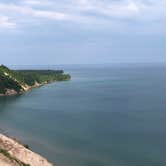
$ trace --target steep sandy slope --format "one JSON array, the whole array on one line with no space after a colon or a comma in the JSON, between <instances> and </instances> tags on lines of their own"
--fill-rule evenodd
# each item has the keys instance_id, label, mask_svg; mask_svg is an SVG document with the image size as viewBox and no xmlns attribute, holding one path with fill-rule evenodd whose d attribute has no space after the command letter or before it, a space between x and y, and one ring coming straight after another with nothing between
<instances>
[{"instance_id":1,"label":"steep sandy slope","mask_svg":"<svg viewBox=\"0 0 166 166\"><path fill-rule=\"evenodd\" d=\"M8 153L5 156L4 153L0 153L0 166L9 166L7 165L13 166L28 166L28 163L31 166L54 166L46 160L46 159L35 153L27 149L22 145L20 144L16 141L12 139L1 134L0 135L0 149L6 150L4 151ZM21 161L20 163L18 162ZM25 165L24 164L25 162Z\"/></svg>"}]
</instances>

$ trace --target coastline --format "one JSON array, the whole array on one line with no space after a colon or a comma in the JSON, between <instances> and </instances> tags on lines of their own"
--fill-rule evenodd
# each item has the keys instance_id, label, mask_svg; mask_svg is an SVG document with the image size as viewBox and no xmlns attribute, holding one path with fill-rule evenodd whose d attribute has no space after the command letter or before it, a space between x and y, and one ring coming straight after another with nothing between
<instances>
[{"instance_id":1,"label":"coastline","mask_svg":"<svg viewBox=\"0 0 166 166\"><path fill-rule=\"evenodd\" d=\"M69 74L65 74L63 70L12 70L7 67L3 65L1 65L0 68L0 96L9 96L18 95L28 91L33 88L38 87L57 81L65 81L70 80L71 76Z\"/></svg>"},{"instance_id":2,"label":"coastline","mask_svg":"<svg viewBox=\"0 0 166 166\"><path fill-rule=\"evenodd\" d=\"M45 158L34 152L28 149L16 140L8 137L3 134L0 133L0 164L3 164L3 166L53 166L53 164L52 164L45 159Z\"/></svg>"},{"instance_id":3,"label":"coastline","mask_svg":"<svg viewBox=\"0 0 166 166\"><path fill-rule=\"evenodd\" d=\"M3 132L2 133L2 129L1 128L0 135L0 165L7 166L53 166L53 164L47 161L47 159L32 151L22 144L17 140L8 136ZM33 89L33 88L37 88L42 86L56 82L57 81L48 81L50 82L45 82L41 84L40 84L36 82L35 84L36 85L23 87L23 89L21 92L17 92L13 89L7 89L6 93L4 94L0 94L0 97L6 97L11 96L20 95L29 91Z\"/></svg>"},{"instance_id":4,"label":"coastline","mask_svg":"<svg viewBox=\"0 0 166 166\"><path fill-rule=\"evenodd\" d=\"M11 70L5 66L1 65L0 68L0 97L6 97L20 95L25 93L35 88L39 87L56 82L70 80L70 75L66 74L65 75L63 71L47 70L27 70L17 71ZM0 165L7 166L52 166L54 165L50 163L44 158L38 154L33 152L29 150L28 145L24 145L22 144L18 141L8 136L0 130Z\"/></svg>"},{"instance_id":5,"label":"coastline","mask_svg":"<svg viewBox=\"0 0 166 166\"><path fill-rule=\"evenodd\" d=\"M50 82L45 82L40 84L36 82L35 85L31 86L25 86L27 87L23 86L22 88L24 89L20 92L18 92L13 89L7 89L6 93L4 94L0 93L0 97L4 97L11 96L19 95L20 93L20 95L29 91L33 89L33 88L37 88L42 86L56 82L57 81L48 81Z\"/></svg>"}]
</instances>

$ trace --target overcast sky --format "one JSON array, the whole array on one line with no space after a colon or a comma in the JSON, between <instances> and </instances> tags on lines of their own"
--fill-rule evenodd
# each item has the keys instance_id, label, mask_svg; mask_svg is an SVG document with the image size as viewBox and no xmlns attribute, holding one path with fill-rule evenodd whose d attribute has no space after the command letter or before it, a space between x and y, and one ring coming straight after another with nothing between
<instances>
[{"instance_id":1,"label":"overcast sky","mask_svg":"<svg viewBox=\"0 0 166 166\"><path fill-rule=\"evenodd\" d=\"M166 62L166 0L11 0L0 0L0 63L17 65L18 64L81 64L111 63L134 62Z\"/></svg>"}]
</instances>

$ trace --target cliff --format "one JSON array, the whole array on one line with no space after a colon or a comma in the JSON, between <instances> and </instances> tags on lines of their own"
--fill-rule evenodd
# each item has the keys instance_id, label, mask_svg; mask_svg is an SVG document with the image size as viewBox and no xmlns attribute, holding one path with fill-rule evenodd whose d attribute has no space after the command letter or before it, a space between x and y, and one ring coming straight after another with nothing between
<instances>
[{"instance_id":1,"label":"cliff","mask_svg":"<svg viewBox=\"0 0 166 166\"><path fill-rule=\"evenodd\" d=\"M46 160L46 159L39 155L26 148L22 145L16 141L8 137L1 134L0 135L0 165L5 166L54 166Z\"/></svg>"},{"instance_id":2,"label":"cliff","mask_svg":"<svg viewBox=\"0 0 166 166\"><path fill-rule=\"evenodd\" d=\"M37 87L51 82L58 81L65 81L70 79L70 75L66 74L65 75L63 70L11 70L5 66L1 64L0 69L0 96L6 96L18 94L25 92L34 87Z\"/></svg>"}]
</instances>

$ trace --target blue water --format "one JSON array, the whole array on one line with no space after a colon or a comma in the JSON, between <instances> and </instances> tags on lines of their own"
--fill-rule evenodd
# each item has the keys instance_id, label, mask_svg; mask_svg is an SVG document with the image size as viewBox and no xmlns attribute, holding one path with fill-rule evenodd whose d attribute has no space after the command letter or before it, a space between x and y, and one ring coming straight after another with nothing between
<instances>
[{"instance_id":1,"label":"blue water","mask_svg":"<svg viewBox=\"0 0 166 166\"><path fill-rule=\"evenodd\" d=\"M63 66L64 70L72 75L72 80L67 82L62 82L50 84L43 87L37 88L25 94L20 96L0 98L0 127L1 131L13 136L25 143L29 145L31 149L43 155L58 166L166 166L166 73L166 64L135 64L129 65L125 65L71 66Z\"/></svg>"}]
</instances>

